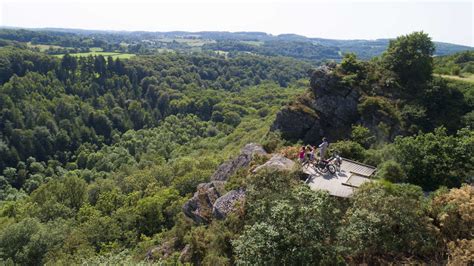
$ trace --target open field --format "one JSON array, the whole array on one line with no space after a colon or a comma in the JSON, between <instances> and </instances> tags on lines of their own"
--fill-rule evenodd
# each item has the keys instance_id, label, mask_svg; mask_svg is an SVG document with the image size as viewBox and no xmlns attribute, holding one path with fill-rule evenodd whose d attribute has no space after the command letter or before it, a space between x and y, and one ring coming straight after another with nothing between
<instances>
[{"instance_id":1,"label":"open field","mask_svg":"<svg viewBox=\"0 0 474 266\"><path fill-rule=\"evenodd\" d=\"M179 43L183 43L188 45L192 47L199 47L209 43L213 43L217 42L214 40L210 40L195 38L197 39L189 38L159 38L161 39L157 39L157 41L162 42L171 42L175 41Z\"/></svg>"},{"instance_id":2,"label":"open field","mask_svg":"<svg viewBox=\"0 0 474 266\"><path fill-rule=\"evenodd\" d=\"M71 53L70 55L72 56L79 57L96 56L101 55L105 57L111 56L111 57L115 59L118 58L123 59L127 59L132 57L136 55L135 54L125 53L111 52L91 51L92 52L82 53ZM53 55L60 58L64 56L64 54L59 54L61 55Z\"/></svg>"},{"instance_id":3,"label":"open field","mask_svg":"<svg viewBox=\"0 0 474 266\"><path fill-rule=\"evenodd\" d=\"M471 83L474 83L474 74L463 74L463 76L447 75L440 74L439 76L443 77L444 78L456 80L463 81Z\"/></svg>"},{"instance_id":4,"label":"open field","mask_svg":"<svg viewBox=\"0 0 474 266\"><path fill-rule=\"evenodd\" d=\"M27 45L29 47L35 48L39 48L40 51L43 52L50 48L66 48L68 47L64 47L55 45L39 44L33 44L30 42L28 42Z\"/></svg>"},{"instance_id":5,"label":"open field","mask_svg":"<svg viewBox=\"0 0 474 266\"><path fill-rule=\"evenodd\" d=\"M249 45L260 46L264 44L264 42L262 41L241 41L241 43L247 44Z\"/></svg>"}]
</instances>

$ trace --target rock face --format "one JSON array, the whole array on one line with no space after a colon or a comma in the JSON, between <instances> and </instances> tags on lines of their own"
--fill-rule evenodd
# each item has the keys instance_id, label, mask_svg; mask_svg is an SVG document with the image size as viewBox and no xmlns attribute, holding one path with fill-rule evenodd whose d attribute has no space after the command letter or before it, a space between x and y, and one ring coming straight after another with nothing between
<instances>
[{"instance_id":1,"label":"rock face","mask_svg":"<svg viewBox=\"0 0 474 266\"><path fill-rule=\"evenodd\" d=\"M211 178L212 181L225 181L239 169L245 167L249 165L254 155L258 154L263 155L267 154L263 148L263 147L259 145L254 143L250 143L245 146L241 151L241 153L238 157L234 159L221 164Z\"/></svg>"},{"instance_id":2,"label":"rock face","mask_svg":"<svg viewBox=\"0 0 474 266\"><path fill-rule=\"evenodd\" d=\"M199 184L192 198L187 201L183 206L183 210L184 214L198 224L207 224L213 219L225 219L231 213L236 211L239 204L245 202L245 190L241 188L225 193L225 184L227 179L239 169L248 166L256 154L263 155L267 155L263 147L257 144L251 143L242 148L240 155L234 159L220 165L211 178L211 182ZM291 171L296 163L280 154L275 154L271 159L262 165L258 166L254 171L254 173L262 169L267 169L281 171Z\"/></svg>"},{"instance_id":3,"label":"rock face","mask_svg":"<svg viewBox=\"0 0 474 266\"><path fill-rule=\"evenodd\" d=\"M222 181L213 181L215 182L203 183L199 184L195 193L192 198L185 203L183 207L183 211L186 216L190 218L194 221L199 224L204 224L209 222L212 218L212 214L213 206L217 199L221 196L220 191L223 186L224 185Z\"/></svg>"},{"instance_id":4,"label":"rock face","mask_svg":"<svg viewBox=\"0 0 474 266\"><path fill-rule=\"evenodd\" d=\"M254 169L253 172L255 173L263 169L273 170L280 171L291 171L296 163L294 161L287 158L280 154L275 154L270 160Z\"/></svg>"},{"instance_id":5,"label":"rock face","mask_svg":"<svg viewBox=\"0 0 474 266\"><path fill-rule=\"evenodd\" d=\"M242 148L240 155L234 159L221 164L211 178L211 182L207 183L202 183L198 185L197 190L191 199L186 202L183 207L183 213L194 221L199 224L207 224L214 218L224 219L229 212L233 210L235 203L243 199L246 194L241 190L233 190L222 196L225 192L224 186L227 179L239 169L248 166L256 154L263 155L267 154L261 145L250 143Z\"/></svg>"},{"instance_id":6,"label":"rock face","mask_svg":"<svg viewBox=\"0 0 474 266\"><path fill-rule=\"evenodd\" d=\"M312 95L305 95L279 112L271 130L280 130L284 138L292 140L302 139L306 143L318 143L324 135L332 141L349 136L352 124L358 121L359 117L357 106L359 102L360 94L358 90L345 85L341 78L334 73L334 69L326 66L317 68L312 74L311 81L311 87Z\"/></svg>"},{"instance_id":7,"label":"rock face","mask_svg":"<svg viewBox=\"0 0 474 266\"><path fill-rule=\"evenodd\" d=\"M230 213L235 211L238 203L242 203L245 199L245 192L242 188L237 190L233 190L227 193L223 196L217 199L213 207L213 216L218 219L224 219Z\"/></svg>"}]
</instances>

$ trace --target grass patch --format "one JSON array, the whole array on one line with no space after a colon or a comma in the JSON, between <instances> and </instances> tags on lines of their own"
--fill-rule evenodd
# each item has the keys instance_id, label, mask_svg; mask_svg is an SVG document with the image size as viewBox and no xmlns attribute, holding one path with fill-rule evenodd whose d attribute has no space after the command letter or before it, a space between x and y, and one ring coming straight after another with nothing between
<instances>
[{"instance_id":1,"label":"grass patch","mask_svg":"<svg viewBox=\"0 0 474 266\"><path fill-rule=\"evenodd\" d=\"M92 47L88 50L90 50L90 52L102 52L103 50L103 48L99 47Z\"/></svg>"},{"instance_id":2,"label":"grass patch","mask_svg":"<svg viewBox=\"0 0 474 266\"><path fill-rule=\"evenodd\" d=\"M259 46L260 46L264 44L264 42L262 41L242 41L240 42L248 45Z\"/></svg>"},{"instance_id":3,"label":"grass patch","mask_svg":"<svg viewBox=\"0 0 474 266\"><path fill-rule=\"evenodd\" d=\"M175 41L179 43L187 44L188 45L192 47L200 47L204 45L205 44L211 43L215 43L217 41L211 40L202 39L186 38L162 38L157 40L160 42L162 42L169 43Z\"/></svg>"},{"instance_id":4,"label":"grass patch","mask_svg":"<svg viewBox=\"0 0 474 266\"><path fill-rule=\"evenodd\" d=\"M462 76L451 75L447 75L441 74L439 76L443 78L456 80L463 81L471 83L474 83L474 74L462 74Z\"/></svg>"},{"instance_id":5,"label":"grass patch","mask_svg":"<svg viewBox=\"0 0 474 266\"><path fill-rule=\"evenodd\" d=\"M82 53L71 53L70 55L72 56L79 57L96 56L101 55L105 57L111 56L111 57L115 59L117 58L124 59L128 59L136 55L134 54L126 53L110 52L94 51L90 51L92 52ZM64 54L61 54L57 55L53 55L60 58L61 58L65 55Z\"/></svg>"},{"instance_id":6,"label":"grass patch","mask_svg":"<svg viewBox=\"0 0 474 266\"><path fill-rule=\"evenodd\" d=\"M44 52L50 48L54 48L56 49L63 48L67 48L69 47L64 47L56 45L39 44L32 44L30 41L29 43L28 41L27 46L33 48L37 48L41 51L39 52Z\"/></svg>"}]
</instances>

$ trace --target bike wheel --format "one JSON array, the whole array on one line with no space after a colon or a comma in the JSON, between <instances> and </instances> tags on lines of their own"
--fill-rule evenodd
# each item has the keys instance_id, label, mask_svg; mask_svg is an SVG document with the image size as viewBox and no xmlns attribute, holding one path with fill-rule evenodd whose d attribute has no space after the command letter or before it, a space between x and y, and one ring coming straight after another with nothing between
<instances>
[{"instance_id":1,"label":"bike wheel","mask_svg":"<svg viewBox=\"0 0 474 266\"><path fill-rule=\"evenodd\" d=\"M318 167L320 166L316 167L319 169L322 174L323 172L323 174L328 172L328 167L327 166L325 167Z\"/></svg>"},{"instance_id":2,"label":"bike wheel","mask_svg":"<svg viewBox=\"0 0 474 266\"><path fill-rule=\"evenodd\" d=\"M336 172L336 167L334 165L330 164L325 167L328 169L331 174L335 174Z\"/></svg>"}]
</instances>

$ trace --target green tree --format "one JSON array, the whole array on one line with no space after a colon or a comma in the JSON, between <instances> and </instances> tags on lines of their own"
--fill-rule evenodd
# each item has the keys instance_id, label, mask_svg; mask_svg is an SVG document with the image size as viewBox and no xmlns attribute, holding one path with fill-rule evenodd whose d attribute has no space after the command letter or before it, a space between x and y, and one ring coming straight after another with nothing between
<instances>
[{"instance_id":1,"label":"green tree","mask_svg":"<svg viewBox=\"0 0 474 266\"><path fill-rule=\"evenodd\" d=\"M419 86L424 84L432 78L433 65L433 61L432 57L435 47L427 33L421 32L415 32L410 34L398 37L394 40L390 40L389 47L382 57L387 68L398 74L401 82L406 88L408 93L416 94L418 91L414 90Z\"/></svg>"},{"instance_id":2,"label":"green tree","mask_svg":"<svg viewBox=\"0 0 474 266\"><path fill-rule=\"evenodd\" d=\"M374 144L376 139L374 135L371 133L369 129L360 125L355 125L352 127L351 138L352 140L358 143L367 149L368 148L373 144Z\"/></svg>"},{"instance_id":3,"label":"green tree","mask_svg":"<svg viewBox=\"0 0 474 266\"><path fill-rule=\"evenodd\" d=\"M280 264L297 265L304 264L337 263L339 259L333 242L339 217L339 210L333 198L326 192L314 192L306 186L301 185L282 195L282 199L270 201L265 198L259 208L251 209L251 215L258 217L255 223L247 226L241 236L233 242L237 264L265 265ZM268 208L268 212L261 209L264 205Z\"/></svg>"},{"instance_id":4,"label":"green tree","mask_svg":"<svg viewBox=\"0 0 474 266\"><path fill-rule=\"evenodd\" d=\"M346 214L339 232L339 246L343 253L361 261L368 263L374 262L387 256L395 257L428 256L436 254L436 237L430 230L429 219L423 211L423 193L419 187L405 184L385 184L378 182L367 184L359 188L351 200L351 205Z\"/></svg>"},{"instance_id":5,"label":"green tree","mask_svg":"<svg viewBox=\"0 0 474 266\"><path fill-rule=\"evenodd\" d=\"M408 137L397 137L395 141L395 159L402 167L408 177L407 182L421 186L426 190L435 190L440 186L446 186L450 187L459 186L471 176L473 172L472 168L474 155L474 133L472 130L464 129L458 132L457 135L448 135L444 128L438 128L432 133L422 133L416 136Z\"/></svg>"}]
</instances>

